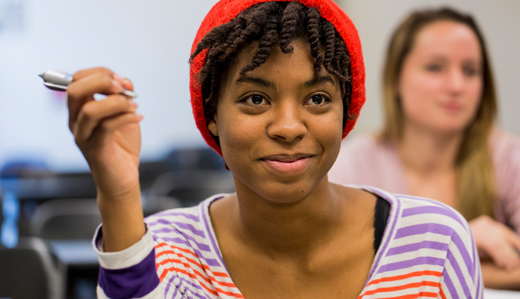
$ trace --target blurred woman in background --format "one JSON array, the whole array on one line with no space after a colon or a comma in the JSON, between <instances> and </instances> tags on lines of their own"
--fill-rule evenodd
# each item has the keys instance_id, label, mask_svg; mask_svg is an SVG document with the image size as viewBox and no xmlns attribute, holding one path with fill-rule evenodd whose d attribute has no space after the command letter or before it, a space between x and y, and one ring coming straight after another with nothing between
<instances>
[{"instance_id":1,"label":"blurred woman in background","mask_svg":"<svg viewBox=\"0 0 520 299\"><path fill-rule=\"evenodd\" d=\"M336 163L329 174L331 182L368 184L394 192L434 198L455 208L469 221L481 259L485 286L493 288L520 289L520 139L494 129L497 111L497 102L491 67L483 37L473 18L448 8L413 12L403 21L392 36L386 55L383 78L383 90L385 126L378 135L362 135L346 141Z\"/></svg>"}]
</instances>

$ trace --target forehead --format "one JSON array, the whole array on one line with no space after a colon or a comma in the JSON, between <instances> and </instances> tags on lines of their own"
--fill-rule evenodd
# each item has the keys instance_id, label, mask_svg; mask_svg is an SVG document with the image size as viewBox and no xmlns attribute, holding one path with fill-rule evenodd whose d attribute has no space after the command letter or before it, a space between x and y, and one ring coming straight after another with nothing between
<instances>
[{"instance_id":1,"label":"forehead","mask_svg":"<svg viewBox=\"0 0 520 299\"><path fill-rule=\"evenodd\" d=\"M439 55L451 57L457 57L480 60L481 56L481 50L478 38L474 31L467 25L453 21L436 21L419 30L414 41L412 52L419 55Z\"/></svg>"},{"instance_id":2,"label":"forehead","mask_svg":"<svg viewBox=\"0 0 520 299\"><path fill-rule=\"evenodd\" d=\"M278 45L274 45L266 61L250 71L246 72L246 75L254 74L266 77L272 77L275 75L291 74L291 76L297 76L304 80L314 77L314 63L316 59L312 56L309 43L306 38L297 38L291 42L290 46L294 49L291 53L283 53ZM239 78L242 69L251 63L253 57L259 46L258 42L253 42L238 53L237 57L232 61L228 67L228 76L235 79ZM321 67L320 74L328 74L324 67Z\"/></svg>"}]
</instances>

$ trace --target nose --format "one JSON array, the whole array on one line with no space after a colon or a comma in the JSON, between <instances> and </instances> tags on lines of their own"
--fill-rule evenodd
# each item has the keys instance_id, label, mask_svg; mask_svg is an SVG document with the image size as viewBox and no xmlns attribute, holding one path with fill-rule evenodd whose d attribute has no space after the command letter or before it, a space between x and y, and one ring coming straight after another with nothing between
<instances>
[{"instance_id":1,"label":"nose","mask_svg":"<svg viewBox=\"0 0 520 299\"><path fill-rule=\"evenodd\" d=\"M272 120L267 128L267 133L269 137L289 143L302 138L307 132L307 127L303 119L303 110L294 103L288 103L280 106L273 110Z\"/></svg>"},{"instance_id":2,"label":"nose","mask_svg":"<svg viewBox=\"0 0 520 299\"><path fill-rule=\"evenodd\" d=\"M464 87L466 79L462 69L453 68L449 73L449 75L447 79L448 83L447 85L449 89L450 92L453 93L457 94L461 92Z\"/></svg>"}]
</instances>

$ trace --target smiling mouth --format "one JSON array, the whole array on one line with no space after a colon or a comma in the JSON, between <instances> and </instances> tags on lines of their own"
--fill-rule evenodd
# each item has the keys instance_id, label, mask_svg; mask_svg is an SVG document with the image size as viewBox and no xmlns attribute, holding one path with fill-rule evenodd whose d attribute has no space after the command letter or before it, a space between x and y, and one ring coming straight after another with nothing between
<instances>
[{"instance_id":1,"label":"smiling mouth","mask_svg":"<svg viewBox=\"0 0 520 299\"><path fill-rule=\"evenodd\" d=\"M312 155L275 155L271 156L259 159L264 162L269 168L282 173L289 173L300 172L306 170L309 166L311 161L314 156Z\"/></svg>"}]
</instances>

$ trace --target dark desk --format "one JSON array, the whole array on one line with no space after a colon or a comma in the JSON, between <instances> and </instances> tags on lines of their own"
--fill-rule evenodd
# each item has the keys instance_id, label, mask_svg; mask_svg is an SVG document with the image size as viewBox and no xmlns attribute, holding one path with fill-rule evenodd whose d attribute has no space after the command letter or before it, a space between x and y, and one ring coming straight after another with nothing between
<instances>
[{"instance_id":1,"label":"dark desk","mask_svg":"<svg viewBox=\"0 0 520 299\"><path fill-rule=\"evenodd\" d=\"M76 267L89 266L98 267L98 257L94 250L92 246L91 240L57 240L55 241L50 241L51 250L55 254L59 261L68 267Z\"/></svg>"},{"instance_id":2,"label":"dark desk","mask_svg":"<svg viewBox=\"0 0 520 299\"><path fill-rule=\"evenodd\" d=\"M57 257L59 266L65 275L65 290L66 298L85 299L92 299L96 298L96 289L99 267L98 258L92 246L91 240L57 240L49 242L52 253Z\"/></svg>"}]
</instances>

